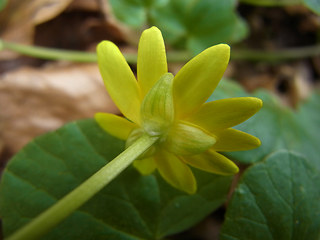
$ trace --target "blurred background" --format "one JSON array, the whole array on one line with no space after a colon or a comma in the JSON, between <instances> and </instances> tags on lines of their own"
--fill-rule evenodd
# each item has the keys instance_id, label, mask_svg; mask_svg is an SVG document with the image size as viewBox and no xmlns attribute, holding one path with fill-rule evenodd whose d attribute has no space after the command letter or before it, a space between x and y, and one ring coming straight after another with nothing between
<instances>
[{"instance_id":1,"label":"blurred background","mask_svg":"<svg viewBox=\"0 0 320 240\"><path fill-rule=\"evenodd\" d=\"M231 60L224 77L239 83L250 93L260 88L266 89L279 97L284 105L296 109L300 102L308 98L315 89L319 89L320 75L320 1L304 0L164 0L35 0L30 1L12 0L0 0L0 162L0 169L3 169L8 159L34 137L49 131L55 130L67 122L83 118L90 118L97 111L118 113L103 85L94 56L96 45L103 40L110 40L117 44L128 59L131 67L135 71L138 40L142 31L151 26L157 26L162 32L165 40L168 56L169 71L175 73L194 55L217 43L228 43L231 47ZM220 210L191 230L176 237L178 239L214 239L218 232L217 227L224 217ZM65 50L74 50L88 53L71 61L58 52L56 61L42 53L37 52L37 48L25 49L25 45Z\"/></svg>"}]
</instances>

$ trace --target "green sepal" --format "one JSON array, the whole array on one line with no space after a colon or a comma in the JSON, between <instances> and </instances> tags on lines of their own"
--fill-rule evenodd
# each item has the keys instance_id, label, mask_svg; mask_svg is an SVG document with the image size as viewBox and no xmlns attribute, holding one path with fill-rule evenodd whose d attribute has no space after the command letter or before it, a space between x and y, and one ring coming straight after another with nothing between
<instances>
[{"instance_id":1,"label":"green sepal","mask_svg":"<svg viewBox=\"0 0 320 240\"><path fill-rule=\"evenodd\" d=\"M173 122L174 118L174 109L172 91L173 80L174 76L170 73L168 73L163 75L147 94L142 103L141 108L141 114L142 124L144 129L146 133L152 136L158 136L166 134L170 126Z\"/></svg>"},{"instance_id":2,"label":"green sepal","mask_svg":"<svg viewBox=\"0 0 320 240\"><path fill-rule=\"evenodd\" d=\"M171 127L170 131L166 139L166 148L173 153L180 155L189 155L198 154L203 152L207 150L215 144L216 140L214 136L199 127L192 124L185 123L183 122L179 122Z\"/></svg>"}]
</instances>

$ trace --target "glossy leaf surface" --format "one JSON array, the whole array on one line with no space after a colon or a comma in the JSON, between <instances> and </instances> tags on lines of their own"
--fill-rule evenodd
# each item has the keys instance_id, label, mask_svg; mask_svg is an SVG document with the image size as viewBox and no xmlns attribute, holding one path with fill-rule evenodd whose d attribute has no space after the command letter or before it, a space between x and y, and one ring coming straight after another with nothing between
<instances>
[{"instance_id":1,"label":"glossy leaf surface","mask_svg":"<svg viewBox=\"0 0 320 240\"><path fill-rule=\"evenodd\" d=\"M225 201L232 178L219 176L194 170L199 186L197 193L193 195L189 195L174 189L163 180L158 173L147 176L141 176L133 167L129 167L114 181L42 239L160 239L166 236L183 230L193 225L218 207ZM35 139L24 148L10 161L3 174L0 186L0 211L3 222L4 235L7 236L29 221L77 186L123 150L124 142L108 135L92 120L84 120L68 124L58 130Z\"/></svg>"},{"instance_id":2,"label":"glossy leaf surface","mask_svg":"<svg viewBox=\"0 0 320 240\"><path fill-rule=\"evenodd\" d=\"M236 189L228 208L226 215L226 220L223 226L220 238L222 240L244 240L257 239L262 240L285 239L319 239L320 235L320 188L319 190L320 178L319 172L311 162L299 155L285 151L280 151L269 156L266 160L251 167L245 172Z\"/></svg>"}]
</instances>

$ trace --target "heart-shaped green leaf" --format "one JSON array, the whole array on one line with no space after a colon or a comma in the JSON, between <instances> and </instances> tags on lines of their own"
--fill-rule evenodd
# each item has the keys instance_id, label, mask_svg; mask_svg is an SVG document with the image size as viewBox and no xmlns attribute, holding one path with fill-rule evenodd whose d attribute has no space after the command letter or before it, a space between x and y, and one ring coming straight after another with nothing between
<instances>
[{"instance_id":1,"label":"heart-shaped green leaf","mask_svg":"<svg viewBox=\"0 0 320 240\"><path fill-rule=\"evenodd\" d=\"M320 239L320 206L319 202L320 198L320 173L311 162L299 155L284 151L280 151L268 157L265 161L258 163L247 170L242 177L233 195L226 214L226 220L222 228L220 240L263 240L286 239L298 240L303 239Z\"/></svg>"},{"instance_id":2,"label":"heart-shaped green leaf","mask_svg":"<svg viewBox=\"0 0 320 240\"><path fill-rule=\"evenodd\" d=\"M224 42L229 43L237 42L246 37L248 30L246 23L236 14L236 0L203 0L199 1L187 0L150 0L146 1L138 0L110 0L115 16L121 21L134 28L144 27L146 25L154 25L161 29L165 40L172 45L182 48L187 48L196 54L215 44Z\"/></svg>"},{"instance_id":3,"label":"heart-shaped green leaf","mask_svg":"<svg viewBox=\"0 0 320 240\"><path fill-rule=\"evenodd\" d=\"M163 33L165 39L176 46L185 47L196 54L213 45L222 42L229 43L237 42L243 39L247 35L248 31L246 23L236 14L236 0L226 0L222 1L218 0L206 0L198 1L188 0L184 1L176 0L172 0L165 6L156 9L150 13L151 17L151 23L159 27Z\"/></svg>"},{"instance_id":4,"label":"heart-shaped green leaf","mask_svg":"<svg viewBox=\"0 0 320 240\"><path fill-rule=\"evenodd\" d=\"M129 168L93 198L54 229L43 239L113 239L131 239L160 239L166 236L183 230L195 224L222 204L226 198L232 178L218 176L194 170L198 183L199 188L196 194L188 195L173 188L164 181L157 173L147 176L141 176L133 167ZM3 221L4 235L8 236L60 199L120 153L124 148L124 142L112 137L101 130L94 120L85 120L68 124L58 130L35 139L25 147L11 160L3 173L0 185L0 213Z\"/></svg>"}]
</instances>

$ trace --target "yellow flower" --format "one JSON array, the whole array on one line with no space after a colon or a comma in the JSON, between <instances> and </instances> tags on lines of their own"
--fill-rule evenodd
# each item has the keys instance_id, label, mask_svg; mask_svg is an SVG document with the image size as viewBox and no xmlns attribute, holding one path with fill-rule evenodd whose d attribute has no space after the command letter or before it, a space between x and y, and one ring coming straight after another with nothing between
<instances>
[{"instance_id":1,"label":"yellow flower","mask_svg":"<svg viewBox=\"0 0 320 240\"><path fill-rule=\"evenodd\" d=\"M119 49L112 42L106 41L101 42L97 48L99 68L106 87L112 99L126 118L106 113L96 113L95 118L98 123L105 131L114 136L126 140L127 147L143 134L159 137L155 145L138 159L134 161L134 166L143 174L151 174L156 168L165 180L174 187L191 194L196 192L197 186L196 181L191 169L188 165L212 173L224 175L231 175L238 172L238 167L230 160L218 152L246 150L255 148L260 145L259 139L248 134L231 128L247 119L257 112L262 106L262 101L256 98L248 97L226 99L205 103L216 87L225 71L229 60L230 50L229 45L221 44L208 48L188 62L175 76L167 72L167 63L164 43L160 30L154 26L143 32L139 42L137 68L137 80Z\"/></svg>"}]
</instances>

